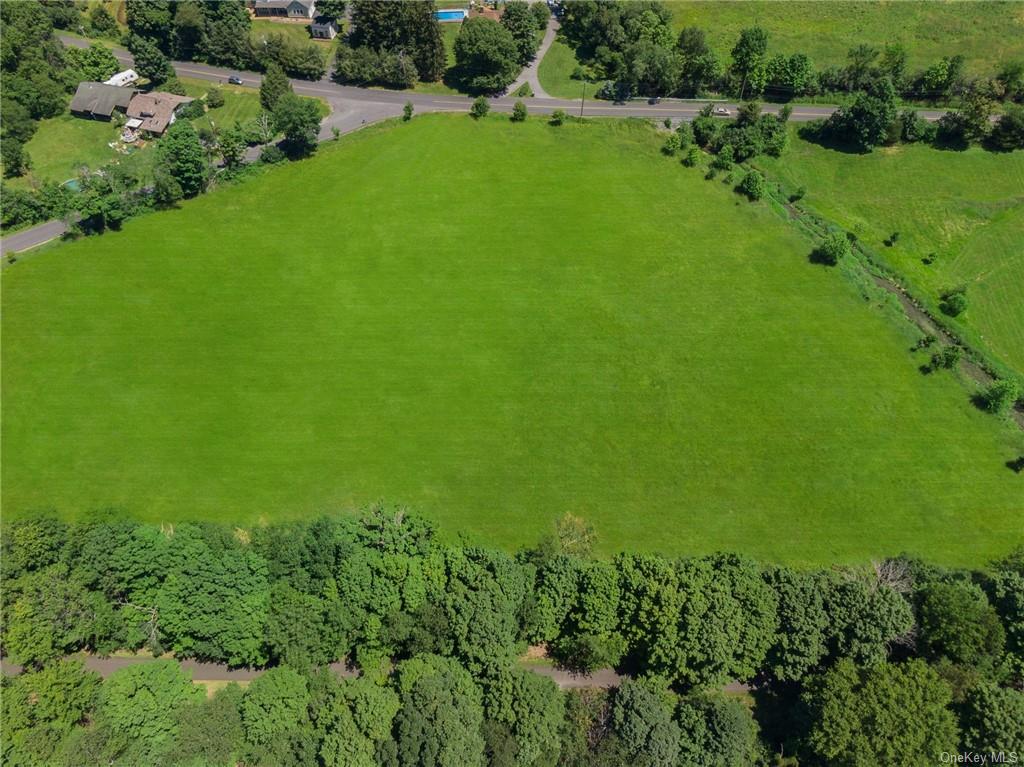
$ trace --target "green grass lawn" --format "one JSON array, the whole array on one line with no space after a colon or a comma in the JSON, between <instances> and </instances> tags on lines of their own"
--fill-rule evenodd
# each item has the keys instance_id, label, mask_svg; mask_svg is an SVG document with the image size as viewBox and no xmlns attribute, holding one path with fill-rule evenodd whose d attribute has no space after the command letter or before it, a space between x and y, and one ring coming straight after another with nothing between
<instances>
[{"instance_id":1,"label":"green grass lawn","mask_svg":"<svg viewBox=\"0 0 1024 767\"><path fill-rule=\"evenodd\" d=\"M260 102L258 89L224 84L215 84L207 81L184 79L182 81L188 96L195 98L203 98L212 87L219 87L225 98L224 106L214 109L208 109L202 117L192 121L196 128L216 126L223 128L232 126L236 121L244 123L257 117L262 110Z\"/></svg>"},{"instance_id":2,"label":"green grass lawn","mask_svg":"<svg viewBox=\"0 0 1024 767\"><path fill-rule=\"evenodd\" d=\"M1002 155L973 148L965 152L943 151L920 145L880 149L868 155L840 153L800 139L793 133L790 150L780 159L763 158L756 161L790 188L806 187L805 204L851 231L929 298L931 307L936 310L940 292L966 284L970 304L968 312L953 322L972 341L986 346L999 359L1024 375L1024 150ZM901 234L894 247L886 247L884 241L896 230ZM927 266L922 259L936 252L935 262Z\"/></svg>"},{"instance_id":3,"label":"green grass lawn","mask_svg":"<svg viewBox=\"0 0 1024 767\"><path fill-rule=\"evenodd\" d=\"M431 115L365 130L321 148L319 156L126 224L123 231L55 247L7 270L3 281L4 505L9 517L54 507L69 518L96 506L119 506L145 520L217 519L243 524L358 508L380 498L409 505L435 518L447 533L507 547L533 541L567 510L594 523L604 552L626 548L682 553L732 549L784 561L826 563L910 550L949 563L978 563L1024 540L1022 482L1003 463L1024 452L1022 433L969 405L967 389L949 375L920 376L908 324L862 299L852 282L807 260L810 243L765 205L745 203L725 186L660 155L661 137L639 123L511 124L502 116Z\"/></svg>"},{"instance_id":4,"label":"green grass lawn","mask_svg":"<svg viewBox=\"0 0 1024 767\"><path fill-rule=\"evenodd\" d=\"M861 42L881 47L892 41L901 41L908 53L908 68L912 71L923 69L943 57L958 54L965 56L968 71L973 74L990 75L1005 62L1024 58L1024 4L1017 2L865 2L851 0L803 1L750 0L742 3L725 0L668 0L676 27L697 26L705 30L712 45L725 63L742 29L758 23L769 34L769 53L806 53L819 68L845 64L847 51Z\"/></svg>"},{"instance_id":5,"label":"green grass lawn","mask_svg":"<svg viewBox=\"0 0 1024 767\"><path fill-rule=\"evenodd\" d=\"M552 44L540 64L538 70L538 77L542 86L549 95L556 98L580 99L582 92L585 88L587 98L593 98L598 87L598 83L588 83L584 85L582 81L572 79L571 76L578 64L574 51L559 36Z\"/></svg>"},{"instance_id":6,"label":"green grass lawn","mask_svg":"<svg viewBox=\"0 0 1024 767\"><path fill-rule=\"evenodd\" d=\"M148 147L131 149L128 154L119 153L109 146L109 142L118 140L120 128L114 123L80 118L67 114L40 121L38 129L26 146L32 161L32 168L27 175L4 182L23 187L46 181L61 183L78 176L82 168L95 169L108 163L115 162L132 165L145 174L149 169Z\"/></svg>"}]
</instances>

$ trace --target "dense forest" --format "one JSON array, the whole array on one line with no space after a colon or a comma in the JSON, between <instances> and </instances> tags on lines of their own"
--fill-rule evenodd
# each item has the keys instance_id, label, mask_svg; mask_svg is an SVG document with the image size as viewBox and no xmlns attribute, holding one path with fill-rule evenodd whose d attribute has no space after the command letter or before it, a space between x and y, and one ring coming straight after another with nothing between
<instances>
[{"instance_id":1,"label":"dense forest","mask_svg":"<svg viewBox=\"0 0 1024 767\"><path fill-rule=\"evenodd\" d=\"M71 526L46 515L7 524L3 531L3 653L25 670L3 680L3 762L12 765L619 765L916 765L938 762L940 752L1024 752L1024 549L978 572L950 571L908 557L824 570L790 569L729 554L676 558L627 552L606 560L592 556L593 533L582 520L566 516L539 545L515 554L446 541L421 517L379 506L363 514L244 529L215 524L149 525L98 512ZM520 660L529 645L543 646L557 665L578 672L614 666L626 679L618 688L563 691ZM233 684L206 698L174 660L187 657L269 669L244 690ZM169 659L125 667L103 680L66 656L81 650L105 655L118 650L146 650ZM342 658L359 676L342 678L326 668ZM723 692L732 681L749 682L749 696Z\"/></svg>"}]
</instances>

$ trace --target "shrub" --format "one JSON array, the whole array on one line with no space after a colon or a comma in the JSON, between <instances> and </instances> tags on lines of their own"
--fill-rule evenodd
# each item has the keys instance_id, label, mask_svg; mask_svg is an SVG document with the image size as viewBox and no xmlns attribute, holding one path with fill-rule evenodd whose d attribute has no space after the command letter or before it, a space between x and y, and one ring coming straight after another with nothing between
<instances>
[{"instance_id":1,"label":"shrub","mask_svg":"<svg viewBox=\"0 0 1024 767\"><path fill-rule=\"evenodd\" d=\"M694 142L694 135L692 125L687 122L681 122L676 130L676 135L678 136L681 149L686 149Z\"/></svg>"},{"instance_id":2,"label":"shrub","mask_svg":"<svg viewBox=\"0 0 1024 767\"><path fill-rule=\"evenodd\" d=\"M268 164L273 164L281 162L286 159L283 151L276 145L269 144L262 148L260 155L261 162Z\"/></svg>"},{"instance_id":3,"label":"shrub","mask_svg":"<svg viewBox=\"0 0 1024 767\"><path fill-rule=\"evenodd\" d=\"M948 291L941 296L939 305L942 312L951 317L957 317L966 311L968 307L968 302L966 296L966 288L961 287L954 290Z\"/></svg>"},{"instance_id":4,"label":"shrub","mask_svg":"<svg viewBox=\"0 0 1024 767\"><path fill-rule=\"evenodd\" d=\"M186 96L187 94L184 86L177 77L171 77L163 83L159 90L181 96Z\"/></svg>"},{"instance_id":5,"label":"shrub","mask_svg":"<svg viewBox=\"0 0 1024 767\"><path fill-rule=\"evenodd\" d=\"M410 121L413 115L414 110L414 106L411 101L407 101L403 107L403 121Z\"/></svg>"},{"instance_id":6,"label":"shrub","mask_svg":"<svg viewBox=\"0 0 1024 767\"><path fill-rule=\"evenodd\" d=\"M491 109L488 100L483 96L478 96L473 102L470 111L470 115L475 119L479 119L487 115Z\"/></svg>"},{"instance_id":7,"label":"shrub","mask_svg":"<svg viewBox=\"0 0 1024 767\"><path fill-rule=\"evenodd\" d=\"M952 369L956 367L963 355L963 351L961 347L954 345L942 348L931 356L930 370L948 369Z\"/></svg>"},{"instance_id":8,"label":"shrub","mask_svg":"<svg viewBox=\"0 0 1024 767\"><path fill-rule=\"evenodd\" d=\"M510 119L513 122L524 122L527 117L527 106L521 101L516 101L513 107Z\"/></svg>"},{"instance_id":9,"label":"shrub","mask_svg":"<svg viewBox=\"0 0 1024 767\"><path fill-rule=\"evenodd\" d=\"M206 104L211 109L216 109L224 106L225 100L222 89L216 88L212 88L207 92L206 99Z\"/></svg>"},{"instance_id":10,"label":"shrub","mask_svg":"<svg viewBox=\"0 0 1024 767\"><path fill-rule=\"evenodd\" d=\"M678 134L672 133L666 139L661 149L662 153L668 156L673 156L682 148Z\"/></svg>"},{"instance_id":11,"label":"shrub","mask_svg":"<svg viewBox=\"0 0 1024 767\"><path fill-rule=\"evenodd\" d=\"M760 200L764 195L766 191L766 182L764 176L758 171L753 169L746 172L737 189L752 201Z\"/></svg>"},{"instance_id":12,"label":"shrub","mask_svg":"<svg viewBox=\"0 0 1024 767\"><path fill-rule=\"evenodd\" d=\"M833 266L838 264L841 260L851 255L852 251L850 243L847 237L841 232L831 232L823 241L815 252L815 258L818 262Z\"/></svg>"},{"instance_id":13,"label":"shrub","mask_svg":"<svg viewBox=\"0 0 1024 767\"><path fill-rule=\"evenodd\" d=\"M1021 389L1017 382L1009 379L999 379L992 383L981 395L981 400L988 411L999 414L1007 414L1021 396Z\"/></svg>"},{"instance_id":14,"label":"shrub","mask_svg":"<svg viewBox=\"0 0 1024 767\"><path fill-rule=\"evenodd\" d=\"M700 160L700 156L701 154L699 148L695 146L690 146L686 154L682 160L682 164L687 167L693 167L697 166Z\"/></svg>"},{"instance_id":15,"label":"shrub","mask_svg":"<svg viewBox=\"0 0 1024 767\"><path fill-rule=\"evenodd\" d=\"M205 113L205 108L202 100L196 99L180 107L178 111L178 116L182 118L191 120L201 118Z\"/></svg>"},{"instance_id":16,"label":"shrub","mask_svg":"<svg viewBox=\"0 0 1024 767\"><path fill-rule=\"evenodd\" d=\"M560 126L569 119L567 113L561 109L557 109L550 116L549 124L556 126Z\"/></svg>"},{"instance_id":17,"label":"shrub","mask_svg":"<svg viewBox=\"0 0 1024 767\"><path fill-rule=\"evenodd\" d=\"M805 196L806 192L805 187L801 186L792 194L788 198L790 202L796 202L800 200Z\"/></svg>"},{"instance_id":18,"label":"shrub","mask_svg":"<svg viewBox=\"0 0 1024 767\"><path fill-rule=\"evenodd\" d=\"M529 83L523 83L515 92L513 95L520 97L533 97L534 93Z\"/></svg>"},{"instance_id":19,"label":"shrub","mask_svg":"<svg viewBox=\"0 0 1024 767\"><path fill-rule=\"evenodd\" d=\"M712 167L721 170L727 171L732 169L734 158L734 151L732 145L726 144L719 151L712 162Z\"/></svg>"}]
</instances>

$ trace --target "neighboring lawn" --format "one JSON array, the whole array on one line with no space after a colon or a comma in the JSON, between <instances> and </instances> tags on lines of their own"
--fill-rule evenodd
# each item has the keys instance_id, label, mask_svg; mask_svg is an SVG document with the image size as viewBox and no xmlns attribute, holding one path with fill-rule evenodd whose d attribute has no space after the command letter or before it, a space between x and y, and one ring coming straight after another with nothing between
<instances>
[{"instance_id":1,"label":"neighboring lawn","mask_svg":"<svg viewBox=\"0 0 1024 767\"><path fill-rule=\"evenodd\" d=\"M958 54L966 56L968 71L973 74L990 75L1003 63L1024 57L1024 4L1016 2L869 2L838 0L808 2L804 0L731 2L727 0L668 0L676 27L697 26L705 30L723 63L728 63L730 52L742 29L758 24L769 33L769 53L806 53L819 68L845 64L848 50L861 42L881 47L891 41L901 41L908 51L908 66L911 71L922 69L943 57Z\"/></svg>"},{"instance_id":2,"label":"neighboring lawn","mask_svg":"<svg viewBox=\"0 0 1024 767\"><path fill-rule=\"evenodd\" d=\"M107 144L118 139L120 129L115 123L84 119L65 114L58 117L40 121L37 131L26 146L34 166L28 175L4 182L17 186L29 186L34 182L53 181L59 183L78 176L82 166L94 169L111 162L138 164L142 168L148 166L147 158L148 148L136 148L126 155L116 151Z\"/></svg>"},{"instance_id":3,"label":"neighboring lawn","mask_svg":"<svg viewBox=\"0 0 1024 767\"><path fill-rule=\"evenodd\" d=\"M598 88L598 83L589 83L585 86L581 81L572 79L571 76L578 64L574 51L559 36L553 43L539 65L538 76L541 84L549 95L556 98L573 99L580 99L585 87L587 98L593 98Z\"/></svg>"},{"instance_id":4,"label":"neighboring lawn","mask_svg":"<svg viewBox=\"0 0 1024 767\"><path fill-rule=\"evenodd\" d=\"M183 79L182 82L188 95L194 98L203 98L211 88L216 87L221 89L225 97L224 106L216 109L208 109L204 117L192 121L197 128L211 126L211 121L221 128L229 127L237 121L244 123L258 116L262 110L257 89L223 84L217 84L200 80Z\"/></svg>"},{"instance_id":5,"label":"neighboring lawn","mask_svg":"<svg viewBox=\"0 0 1024 767\"><path fill-rule=\"evenodd\" d=\"M854 233L905 278L923 290L936 312L939 293L962 284L968 286L969 311L954 322L971 341L986 346L994 355L1024 375L1024 150L1000 155L974 148L964 152L943 151L920 145L879 149L866 156L835 151L799 139L794 129L790 150L780 159L763 158L756 161L789 188L806 187L805 204ZM887 248L883 243L895 230L901 234L895 246ZM938 258L929 266L921 260L933 252Z\"/></svg>"},{"instance_id":6,"label":"neighboring lawn","mask_svg":"<svg viewBox=\"0 0 1024 767\"><path fill-rule=\"evenodd\" d=\"M447 534L509 547L535 541L567 510L595 524L602 553L624 548L687 554L725 549L792 563L833 563L910 551L941 562L977 565L1024 542L1022 483L1003 463L1024 453L1024 434L969 404L968 390L948 374L921 376L908 322L864 300L850 279L807 261L811 243L764 204L754 205L659 153L662 138L640 122L601 122L550 127L538 119L516 126L497 114L477 123L462 115L428 115L359 132L321 148L319 155L126 224L123 231L58 246L7 270L3 283L4 505L9 518L52 507L70 519L88 509L114 505L149 521L221 520L243 525L355 509L381 498L427 513Z\"/></svg>"},{"instance_id":7,"label":"neighboring lawn","mask_svg":"<svg viewBox=\"0 0 1024 767\"><path fill-rule=\"evenodd\" d=\"M330 41L312 38L309 31L309 23L300 24L295 22L275 21L264 19L253 19L250 33L250 37L255 41L259 41L267 34L277 33L294 42L299 43L314 42L323 49L329 65L333 62L334 51L343 31L334 40Z\"/></svg>"}]
</instances>

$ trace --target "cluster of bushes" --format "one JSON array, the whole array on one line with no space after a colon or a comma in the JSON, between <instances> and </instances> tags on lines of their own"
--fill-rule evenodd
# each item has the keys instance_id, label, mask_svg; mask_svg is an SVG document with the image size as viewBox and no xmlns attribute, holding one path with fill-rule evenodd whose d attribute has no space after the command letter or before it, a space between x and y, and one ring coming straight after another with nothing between
<instances>
[{"instance_id":1,"label":"cluster of bushes","mask_svg":"<svg viewBox=\"0 0 1024 767\"><path fill-rule=\"evenodd\" d=\"M708 178L714 178L720 170L729 173L734 166L762 153L779 157L788 143L787 124L791 109L785 106L777 115L762 114L760 105L753 101L742 104L735 119L726 121L714 116L712 104L705 105L692 123L682 122L667 138L662 148L663 153L670 156L682 154L682 164L688 167L696 167L700 161L702 148L713 155L708 172ZM763 174L751 168L744 171L735 189L752 201L760 200L767 192L767 182ZM666 120L667 127L671 127L671 120ZM732 180L731 174L726 178Z\"/></svg>"},{"instance_id":2,"label":"cluster of bushes","mask_svg":"<svg viewBox=\"0 0 1024 767\"><path fill-rule=\"evenodd\" d=\"M913 110L898 110L896 90L889 76L867 80L862 90L851 103L841 107L826 120L810 123L802 129L802 135L814 140L833 142L866 151L880 145L925 142L948 148L965 148L974 141L994 151L1008 151L1024 148L1024 105L1006 104L1001 115L992 123L997 103L990 93L979 87L968 90L962 95L959 108L948 111L935 123L927 122Z\"/></svg>"},{"instance_id":3,"label":"cluster of bushes","mask_svg":"<svg viewBox=\"0 0 1024 767\"><path fill-rule=\"evenodd\" d=\"M887 76L903 99L945 101L971 86L985 88L999 101L1024 101L1024 62L1009 63L991 78L971 82L965 77L963 56L945 57L919 73L907 73L907 53L899 42L881 48L862 44L850 49L846 66L817 70L807 54L769 55L768 35L758 26L743 30L731 51L730 62L722 63L709 44L704 30L692 26L675 35L671 25L671 13L662 3L652 0L617 2L578 0L561 6L562 31L584 64L573 75L579 78L608 81L601 91L602 97L622 99L631 95L700 97L714 92L741 98L761 96L778 100L833 93L840 94L861 91L869 80Z\"/></svg>"},{"instance_id":4,"label":"cluster of bushes","mask_svg":"<svg viewBox=\"0 0 1024 767\"><path fill-rule=\"evenodd\" d=\"M726 554L678 559L623 553L608 561L591 557L593 533L581 520L566 516L540 545L517 554L441 543L428 522L403 512L374 508L361 519L344 517L245 529L202 523L159 528L98 513L71 528L48 516L8 524L3 533L3 651L28 672L4 682L5 763L164 763L452 765L715 764L766 764L767 753L800 754L800 764L926 763L957 749L1020 750L1024 737L1024 559L1022 551L980 573L946 570L903 557L868 568L794 570ZM237 665L274 665L244 693L233 688L202 702L171 661L124 669L102 683L60 658L70 652L142 648ZM611 666L634 678L612 693L590 691L567 696L516 663L528 644L544 644L561 666L582 671ZM735 679L758 680L756 718L713 691ZM362 672L359 679L342 681L318 669L343 657Z\"/></svg>"}]
</instances>

